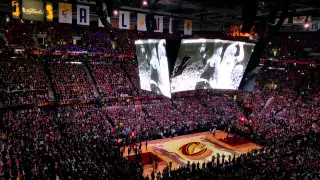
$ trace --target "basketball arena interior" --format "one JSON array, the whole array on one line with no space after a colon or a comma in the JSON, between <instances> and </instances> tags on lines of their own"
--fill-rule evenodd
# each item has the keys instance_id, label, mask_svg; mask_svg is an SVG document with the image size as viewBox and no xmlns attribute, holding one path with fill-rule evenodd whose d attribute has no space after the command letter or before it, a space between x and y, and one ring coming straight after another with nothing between
<instances>
[{"instance_id":1,"label":"basketball arena interior","mask_svg":"<svg viewBox=\"0 0 320 180\"><path fill-rule=\"evenodd\" d=\"M320 19L320 2L308 0L249 0L243 1L181 0L0 0L0 179L9 180L211 180L221 179L240 180L244 179L257 180L320 180Z\"/></svg>"}]
</instances>

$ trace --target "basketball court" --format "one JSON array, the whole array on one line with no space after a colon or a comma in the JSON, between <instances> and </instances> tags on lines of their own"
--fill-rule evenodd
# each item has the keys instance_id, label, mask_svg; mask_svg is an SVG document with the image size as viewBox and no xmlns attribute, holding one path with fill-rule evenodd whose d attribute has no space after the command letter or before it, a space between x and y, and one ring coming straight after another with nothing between
<instances>
[{"instance_id":1,"label":"basketball court","mask_svg":"<svg viewBox=\"0 0 320 180\"><path fill-rule=\"evenodd\" d=\"M229 155L233 156L234 154L238 156L243 153L246 153L254 149L259 149L261 147L247 140L237 136L235 142L233 136L229 134L229 138L226 140L227 133L221 131L217 131L214 137L212 133L208 132L182 136L177 137L151 141L148 142L148 146L146 149L144 142L142 148L142 163L144 166L144 176L150 175L152 173L153 169L152 159L156 159L158 163L158 171L162 171L165 166L171 162L172 162L172 169L182 166L186 165L188 161L202 164L203 162L207 162L212 160L212 156L217 156L217 152L221 155L224 154L227 160ZM128 159L135 160L135 155L131 152ZM124 155L128 156L127 147Z\"/></svg>"}]
</instances>

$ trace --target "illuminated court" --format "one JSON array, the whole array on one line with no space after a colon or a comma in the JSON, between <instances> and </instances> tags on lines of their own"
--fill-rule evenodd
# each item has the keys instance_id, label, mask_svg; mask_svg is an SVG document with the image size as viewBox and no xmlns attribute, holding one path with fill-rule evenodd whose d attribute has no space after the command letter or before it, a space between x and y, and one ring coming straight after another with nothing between
<instances>
[{"instance_id":1,"label":"illuminated court","mask_svg":"<svg viewBox=\"0 0 320 180\"><path fill-rule=\"evenodd\" d=\"M228 140L226 140L227 133L221 131L217 131L214 137L211 132L200 133L158 140L148 142L148 146L147 150L143 142L142 151L142 163L144 166L144 176L150 175L153 170L153 166L151 162L150 157L156 157L158 164L158 171L162 171L163 168L170 162L172 162L172 169L182 166L186 165L188 161L203 164L201 163L211 161L212 157L219 153L220 155L224 154L227 160L229 155L233 156L235 153L237 157L238 156L243 153L245 153L254 149L259 149L261 147L238 136L235 143L233 136L230 134ZM131 152L129 159L134 159L135 157L134 153ZM124 155L128 156L127 147Z\"/></svg>"}]
</instances>

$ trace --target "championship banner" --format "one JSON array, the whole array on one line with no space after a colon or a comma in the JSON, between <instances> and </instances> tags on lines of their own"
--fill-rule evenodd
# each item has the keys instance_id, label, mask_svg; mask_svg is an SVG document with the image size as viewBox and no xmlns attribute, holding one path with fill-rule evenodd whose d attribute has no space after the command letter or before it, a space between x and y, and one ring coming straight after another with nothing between
<instances>
[{"instance_id":1,"label":"championship banner","mask_svg":"<svg viewBox=\"0 0 320 180\"><path fill-rule=\"evenodd\" d=\"M52 22L53 20L53 6L51 2L46 2L46 8L45 6L46 12L46 21Z\"/></svg>"},{"instance_id":2,"label":"championship banner","mask_svg":"<svg viewBox=\"0 0 320 180\"><path fill-rule=\"evenodd\" d=\"M77 24L80 25L89 25L90 23L89 15L90 13L90 8L89 6L77 5Z\"/></svg>"},{"instance_id":3,"label":"championship banner","mask_svg":"<svg viewBox=\"0 0 320 180\"><path fill-rule=\"evenodd\" d=\"M170 16L169 23L169 33L172 34L173 32L173 20L175 20L171 17Z\"/></svg>"},{"instance_id":4,"label":"championship banner","mask_svg":"<svg viewBox=\"0 0 320 180\"><path fill-rule=\"evenodd\" d=\"M320 28L320 21L312 21L309 31L318 31Z\"/></svg>"},{"instance_id":5,"label":"championship banner","mask_svg":"<svg viewBox=\"0 0 320 180\"><path fill-rule=\"evenodd\" d=\"M101 21L99 17L98 20L98 26L100 27L104 27L104 26ZM108 17L106 18L109 23L111 23L111 21L110 17Z\"/></svg>"},{"instance_id":6,"label":"championship banner","mask_svg":"<svg viewBox=\"0 0 320 180\"><path fill-rule=\"evenodd\" d=\"M42 1L34 0L23 0L22 3L22 18L26 20L44 21L44 16L43 3Z\"/></svg>"},{"instance_id":7,"label":"championship banner","mask_svg":"<svg viewBox=\"0 0 320 180\"><path fill-rule=\"evenodd\" d=\"M107 9L107 7L105 3L103 3L102 6L103 6L102 10L107 14L108 14ZM104 27L104 26L101 21L99 17L98 20L98 26L100 27ZM108 17L106 18L109 23L111 22L110 17Z\"/></svg>"},{"instance_id":8,"label":"championship banner","mask_svg":"<svg viewBox=\"0 0 320 180\"><path fill-rule=\"evenodd\" d=\"M162 34L163 30L163 16L157 16L155 15L154 17L156 21L156 27L154 31L155 32L161 32Z\"/></svg>"},{"instance_id":9,"label":"championship banner","mask_svg":"<svg viewBox=\"0 0 320 180\"><path fill-rule=\"evenodd\" d=\"M59 3L59 14L58 19L59 17L59 23L65 23L72 24L72 4L63 3Z\"/></svg>"},{"instance_id":10,"label":"championship banner","mask_svg":"<svg viewBox=\"0 0 320 180\"><path fill-rule=\"evenodd\" d=\"M119 11L119 28L122 29L130 29L130 12L126 11Z\"/></svg>"},{"instance_id":11,"label":"championship banner","mask_svg":"<svg viewBox=\"0 0 320 180\"><path fill-rule=\"evenodd\" d=\"M137 30L140 31L147 31L146 24L146 14L144 14L138 13L137 16Z\"/></svg>"},{"instance_id":12,"label":"championship banner","mask_svg":"<svg viewBox=\"0 0 320 180\"><path fill-rule=\"evenodd\" d=\"M12 18L16 19L20 19L20 5L18 0L13 0L11 4L12 4L13 11L12 14Z\"/></svg>"},{"instance_id":13,"label":"championship banner","mask_svg":"<svg viewBox=\"0 0 320 180\"><path fill-rule=\"evenodd\" d=\"M119 28L119 20L117 19L113 19L111 22L112 27L115 28ZM132 24L130 24L129 29L133 30L136 29L136 25Z\"/></svg>"},{"instance_id":14,"label":"championship banner","mask_svg":"<svg viewBox=\"0 0 320 180\"><path fill-rule=\"evenodd\" d=\"M185 19L184 22L184 35L192 35L192 20Z\"/></svg>"},{"instance_id":15,"label":"championship banner","mask_svg":"<svg viewBox=\"0 0 320 180\"><path fill-rule=\"evenodd\" d=\"M298 17L293 17L293 24L301 24L310 23L311 21L311 16L296 16Z\"/></svg>"}]
</instances>

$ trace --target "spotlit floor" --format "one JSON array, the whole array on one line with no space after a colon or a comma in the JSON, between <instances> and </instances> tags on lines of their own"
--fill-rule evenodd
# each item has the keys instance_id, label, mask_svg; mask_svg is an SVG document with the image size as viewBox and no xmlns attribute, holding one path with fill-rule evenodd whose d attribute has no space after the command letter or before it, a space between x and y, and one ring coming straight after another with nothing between
<instances>
[{"instance_id":1,"label":"spotlit floor","mask_svg":"<svg viewBox=\"0 0 320 180\"><path fill-rule=\"evenodd\" d=\"M148 146L147 149L144 143L142 149L142 163L144 166L144 176L150 175L152 173L154 166L152 162L155 158L158 163L158 167L157 172L160 171L161 172L168 163L172 162L172 169L182 166L186 165L188 161L203 164L201 163L211 161L212 156L217 156L217 152L222 156L223 153L227 162L229 155L233 156L234 154L238 156L243 153L246 153L254 149L259 149L261 147L247 140L237 136L235 141L233 136L230 134L228 140L226 140L227 133L221 131L217 131L214 137L212 133L208 132L182 136L171 138L156 140L148 142ZM133 160L136 158L133 152L128 156L128 151L127 147L124 156L128 157Z\"/></svg>"}]
</instances>

